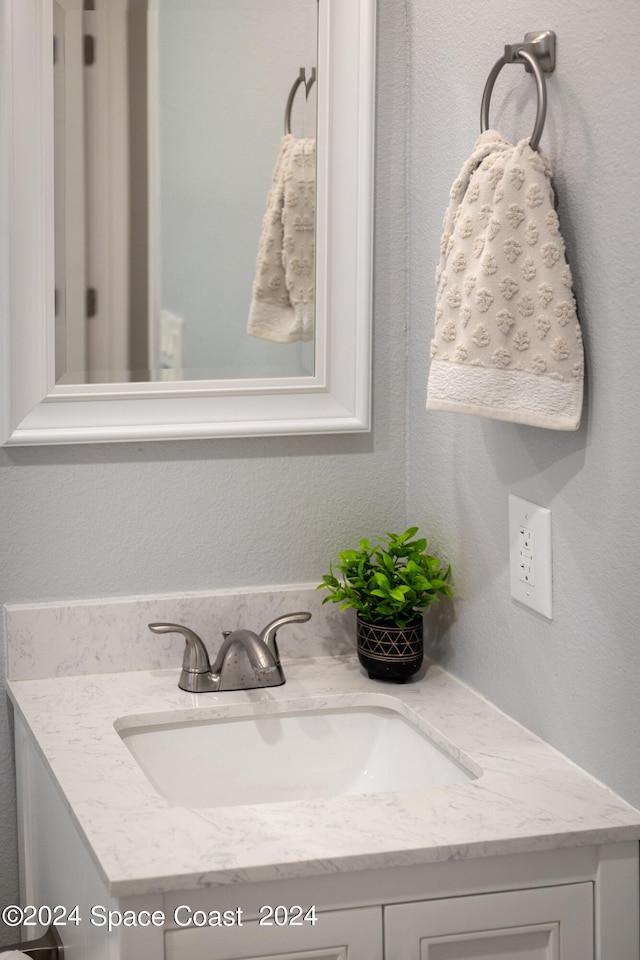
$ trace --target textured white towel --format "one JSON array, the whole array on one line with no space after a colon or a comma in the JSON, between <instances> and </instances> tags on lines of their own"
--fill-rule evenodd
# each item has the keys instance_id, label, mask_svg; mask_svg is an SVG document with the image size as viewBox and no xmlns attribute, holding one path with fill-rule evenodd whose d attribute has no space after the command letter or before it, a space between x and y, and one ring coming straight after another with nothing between
<instances>
[{"instance_id":1,"label":"textured white towel","mask_svg":"<svg viewBox=\"0 0 640 960\"><path fill-rule=\"evenodd\" d=\"M256 271L247 332L253 336L281 343L312 339L314 327L314 279L315 265L314 244L315 222L315 139L298 139L289 133L283 137L268 197L258 251Z\"/></svg>"},{"instance_id":2,"label":"textured white towel","mask_svg":"<svg viewBox=\"0 0 640 960\"><path fill-rule=\"evenodd\" d=\"M554 429L573 430L579 427L583 400L584 356L570 273L555 207L550 166L546 156L532 150L527 139L514 146L490 129L481 135L451 189L436 278L438 288L427 397L427 409L460 412Z\"/></svg>"}]
</instances>

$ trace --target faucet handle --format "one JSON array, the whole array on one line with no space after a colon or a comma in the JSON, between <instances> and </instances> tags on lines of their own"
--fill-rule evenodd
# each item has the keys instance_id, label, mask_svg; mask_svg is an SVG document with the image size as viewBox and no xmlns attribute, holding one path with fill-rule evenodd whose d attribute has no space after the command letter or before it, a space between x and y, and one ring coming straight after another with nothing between
<instances>
[{"instance_id":1,"label":"faucet handle","mask_svg":"<svg viewBox=\"0 0 640 960\"><path fill-rule=\"evenodd\" d=\"M270 622L261 632L259 636L271 652L276 662L279 663L279 655L276 640L276 635L279 628L285 624L295 622L307 622L312 616L310 612L298 612L284 615L283 615Z\"/></svg>"},{"instance_id":2,"label":"faucet handle","mask_svg":"<svg viewBox=\"0 0 640 960\"><path fill-rule=\"evenodd\" d=\"M184 636L186 644L182 666L183 672L192 673L209 673L210 665L207 649L198 635L191 629L178 624L158 622L148 624L150 630L155 633L160 634L176 632Z\"/></svg>"}]
</instances>

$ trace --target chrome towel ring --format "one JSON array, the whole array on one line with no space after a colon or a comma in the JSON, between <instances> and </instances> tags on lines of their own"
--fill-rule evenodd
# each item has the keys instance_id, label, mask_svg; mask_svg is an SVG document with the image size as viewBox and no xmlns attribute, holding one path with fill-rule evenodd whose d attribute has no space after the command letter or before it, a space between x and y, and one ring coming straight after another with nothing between
<instances>
[{"instance_id":1,"label":"chrome towel ring","mask_svg":"<svg viewBox=\"0 0 640 960\"><path fill-rule=\"evenodd\" d=\"M300 84L304 84L305 88L305 97L307 100L312 87L316 80L316 67L312 68L309 80L306 79L306 71L304 67L301 67L299 73L290 90L286 104L284 123L284 131L285 135L291 134L291 113L294 100Z\"/></svg>"},{"instance_id":2,"label":"chrome towel ring","mask_svg":"<svg viewBox=\"0 0 640 960\"><path fill-rule=\"evenodd\" d=\"M547 106L547 97L544 73L551 73L555 68L555 46L556 36L553 31L526 33L524 43L505 45L505 54L496 62L487 79L483 93L481 107L481 132L485 132L489 127L489 109L491 94L498 75L506 63L522 62L527 71L534 74L537 90L537 111L535 123L530 142L531 149L537 150L545 123Z\"/></svg>"}]
</instances>

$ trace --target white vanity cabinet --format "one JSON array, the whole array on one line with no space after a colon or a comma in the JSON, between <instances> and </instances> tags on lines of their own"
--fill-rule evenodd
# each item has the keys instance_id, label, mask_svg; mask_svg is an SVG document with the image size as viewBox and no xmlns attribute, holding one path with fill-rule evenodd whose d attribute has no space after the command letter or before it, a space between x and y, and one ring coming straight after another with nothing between
<instances>
[{"instance_id":1,"label":"white vanity cabinet","mask_svg":"<svg viewBox=\"0 0 640 960\"><path fill-rule=\"evenodd\" d=\"M513 960L517 957L529 960L594 960L593 883L584 882L576 884L407 903L320 913L312 927L264 926L258 921L214 932L205 928L168 932L165 936L165 960L252 960L384 960L491 960Z\"/></svg>"},{"instance_id":2,"label":"white vanity cabinet","mask_svg":"<svg viewBox=\"0 0 640 960\"><path fill-rule=\"evenodd\" d=\"M255 883L236 883L118 897L111 894L60 792L18 717L16 722L20 811L22 904L78 907L82 922L58 927L65 949L78 960L322 960L496 960L636 960L638 953L638 844L634 841L510 855L463 859ZM138 918L133 926L117 925L109 932L105 920L108 910ZM148 919L155 912L164 919L154 925ZM42 931L31 928L24 935L35 936Z\"/></svg>"},{"instance_id":3,"label":"white vanity cabinet","mask_svg":"<svg viewBox=\"0 0 640 960\"><path fill-rule=\"evenodd\" d=\"M243 923L242 927L228 927L214 931L202 928L167 932L165 936L165 960L232 960L324 960L384 960L381 909L376 907L319 912L313 925L267 924L258 920Z\"/></svg>"},{"instance_id":4,"label":"white vanity cabinet","mask_svg":"<svg viewBox=\"0 0 640 960\"><path fill-rule=\"evenodd\" d=\"M513 960L517 957L529 960L594 960L593 915L593 884L584 882L578 884L396 905L385 909L385 960Z\"/></svg>"},{"instance_id":5,"label":"white vanity cabinet","mask_svg":"<svg viewBox=\"0 0 640 960\"><path fill-rule=\"evenodd\" d=\"M609 831L591 832L583 845L575 845L575 835L558 833L541 846L518 851L511 842L476 857L463 848L435 850L430 859L392 850L371 867L364 833L360 838L364 851L345 868L328 871L322 853L327 828L317 820L319 860L299 872L274 865L242 875L222 868L218 879L202 877L202 870L173 874L164 854L173 837L158 831L158 863L132 881L128 862L135 852L129 847L113 861L108 876L80 824L91 807L99 815L105 804L96 788L70 805L21 716L16 714L16 747L19 812L21 904L61 911L67 922L57 927L67 954L77 960L344 960L558 960L637 960L640 956L638 839L609 840ZM85 776L107 790L112 773L103 768L104 758L97 750ZM210 834L203 834L211 864L219 862L225 827L218 833L216 817ZM121 825L142 842L153 820L141 815L135 822ZM372 848L393 842L394 835L370 834ZM106 919L110 910L115 918L127 915L135 922L115 922L110 931ZM285 822L293 845L298 827L294 818ZM42 928L23 929L22 939L41 935ZM259 854L246 839L247 855L255 860ZM228 924L209 917L238 917Z\"/></svg>"}]
</instances>

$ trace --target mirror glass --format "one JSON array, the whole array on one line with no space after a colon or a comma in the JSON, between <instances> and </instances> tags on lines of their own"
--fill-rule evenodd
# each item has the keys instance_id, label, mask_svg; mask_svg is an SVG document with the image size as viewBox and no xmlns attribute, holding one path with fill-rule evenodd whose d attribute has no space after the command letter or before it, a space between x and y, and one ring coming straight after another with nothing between
<instances>
[{"instance_id":1,"label":"mirror glass","mask_svg":"<svg viewBox=\"0 0 640 960\"><path fill-rule=\"evenodd\" d=\"M314 376L316 84L318 0L52 0L55 41L54 90L55 252L55 376L57 384L260 379ZM290 95L289 135L285 116Z\"/></svg>"}]
</instances>

